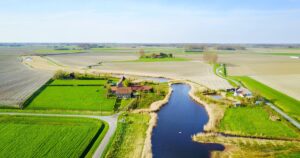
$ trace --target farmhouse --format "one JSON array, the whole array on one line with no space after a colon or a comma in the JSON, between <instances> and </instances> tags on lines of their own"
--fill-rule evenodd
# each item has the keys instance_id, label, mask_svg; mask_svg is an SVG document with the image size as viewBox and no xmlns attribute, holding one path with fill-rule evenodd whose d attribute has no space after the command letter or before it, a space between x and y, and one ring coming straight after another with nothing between
<instances>
[{"instance_id":1,"label":"farmhouse","mask_svg":"<svg viewBox=\"0 0 300 158\"><path fill-rule=\"evenodd\" d=\"M237 96L251 98L252 97L252 93L247 89L243 87L240 87L236 89L234 93L234 96Z\"/></svg>"},{"instance_id":2,"label":"farmhouse","mask_svg":"<svg viewBox=\"0 0 300 158\"><path fill-rule=\"evenodd\" d=\"M132 96L132 89L129 87L118 87L117 89L116 87L115 94L118 98L131 98Z\"/></svg>"},{"instance_id":3,"label":"farmhouse","mask_svg":"<svg viewBox=\"0 0 300 158\"><path fill-rule=\"evenodd\" d=\"M132 85L131 85L127 87L124 87L126 86L122 83L127 79L123 76L119 81L116 86L111 87L111 89L110 89L112 94L114 94L119 98L129 98L133 97L133 93L136 92L142 91L143 92L150 92L152 89L152 87L150 86Z\"/></svg>"}]
</instances>

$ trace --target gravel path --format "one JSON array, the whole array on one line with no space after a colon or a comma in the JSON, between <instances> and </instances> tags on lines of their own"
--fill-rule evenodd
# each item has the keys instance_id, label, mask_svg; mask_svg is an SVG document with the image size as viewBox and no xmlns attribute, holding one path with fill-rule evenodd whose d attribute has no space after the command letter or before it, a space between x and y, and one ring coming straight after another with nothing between
<instances>
[{"instance_id":1,"label":"gravel path","mask_svg":"<svg viewBox=\"0 0 300 158\"><path fill-rule=\"evenodd\" d=\"M51 117L74 117L91 118L96 119L107 122L109 124L109 128L105 136L101 142L99 146L95 152L93 156L93 158L99 158L103 152L111 137L114 133L116 129L117 123L118 114L117 114L110 116L103 116L85 115L81 115L63 114L50 114L32 113L23 113L5 112L0 112L0 115L13 115L28 116L32 116Z\"/></svg>"}]
</instances>

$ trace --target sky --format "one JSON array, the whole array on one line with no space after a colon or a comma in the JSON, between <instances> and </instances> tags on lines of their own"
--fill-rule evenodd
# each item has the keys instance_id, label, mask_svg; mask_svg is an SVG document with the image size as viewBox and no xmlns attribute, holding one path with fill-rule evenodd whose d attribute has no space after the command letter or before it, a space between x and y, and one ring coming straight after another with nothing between
<instances>
[{"instance_id":1,"label":"sky","mask_svg":"<svg viewBox=\"0 0 300 158\"><path fill-rule=\"evenodd\" d=\"M187 0L90 0L0 0L0 42L90 42L113 43L300 43L300 0Z\"/></svg>"}]
</instances>

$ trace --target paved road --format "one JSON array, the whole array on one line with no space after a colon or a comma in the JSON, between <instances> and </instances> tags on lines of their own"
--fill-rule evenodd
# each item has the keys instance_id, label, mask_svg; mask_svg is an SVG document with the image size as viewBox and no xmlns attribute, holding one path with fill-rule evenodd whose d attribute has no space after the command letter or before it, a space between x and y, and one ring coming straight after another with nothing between
<instances>
[{"instance_id":1,"label":"paved road","mask_svg":"<svg viewBox=\"0 0 300 158\"><path fill-rule=\"evenodd\" d=\"M299 129L300 129L300 123L296 120L287 115L287 114L278 108L273 104L269 102L265 103L278 113L292 124ZM220 73L220 69L222 67L217 68L216 71L217 76L218 76L222 78L227 79L233 82L242 87L243 87L238 81L228 78L224 78Z\"/></svg>"},{"instance_id":2,"label":"paved road","mask_svg":"<svg viewBox=\"0 0 300 158\"><path fill-rule=\"evenodd\" d=\"M269 102L265 103L271 107L271 108L277 112L283 117L299 129L300 129L300 123L295 120L289 116L281 110L271 103Z\"/></svg>"},{"instance_id":3,"label":"paved road","mask_svg":"<svg viewBox=\"0 0 300 158\"><path fill-rule=\"evenodd\" d=\"M49 114L31 113L22 113L4 112L0 112L0 115L12 115L29 116L33 116L52 117L77 117L88 118L92 118L101 120L105 121L109 124L109 128L105 136L101 142L99 146L95 152L93 156L93 158L99 158L103 152L111 137L116 129L117 123L118 114L117 114L110 116L101 116L85 115L81 115L63 114Z\"/></svg>"}]
</instances>

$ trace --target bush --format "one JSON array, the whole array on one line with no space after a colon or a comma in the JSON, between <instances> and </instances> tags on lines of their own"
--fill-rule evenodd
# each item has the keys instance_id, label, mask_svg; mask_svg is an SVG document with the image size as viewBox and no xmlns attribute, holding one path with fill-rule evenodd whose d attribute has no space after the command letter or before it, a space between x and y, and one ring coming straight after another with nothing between
<instances>
[{"instance_id":1,"label":"bush","mask_svg":"<svg viewBox=\"0 0 300 158\"><path fill-rule=\"evenodd\" d=\"M53 77L53 79L68 79L70 76L70 74L64 71L60 70L56 71L56 72Z\"/></svg>"}]
</instances>

